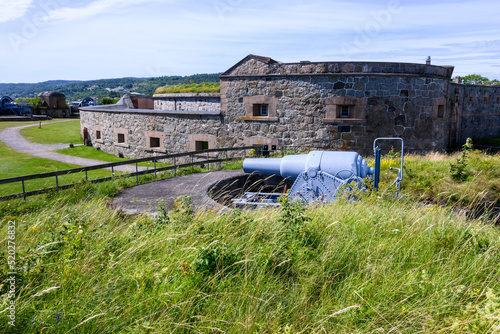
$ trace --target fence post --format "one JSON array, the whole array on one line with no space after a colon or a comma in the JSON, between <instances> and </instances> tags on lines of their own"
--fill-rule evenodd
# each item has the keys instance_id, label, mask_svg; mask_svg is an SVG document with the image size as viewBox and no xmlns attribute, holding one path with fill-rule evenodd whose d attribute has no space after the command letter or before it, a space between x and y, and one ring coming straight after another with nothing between
<instances>
[{"instance_id":1,"label":"fence post","mask_svg":"<svg viewBox=\"0 0 500 334\"><path fill-rule=\"evenodd\" d=\"M88 171L89 170L85 169L85 180L88 181Z\"/></svg>"},{"instance_id":2,"label":"fence post","mask_svg":"<svg viewBox=\"0 0 500 334\"><path fill-rule=\"evenodd\" d=\"M26 202L26 195L25 188L25 184L24 180L22 180L22 183L23 197Z\"/></svg>"},{"instance_id":3,"label":"fence post","mask_svg":"<svg viewBox=\"0 0 500 334\"><path fill-rule=\"evenodd\" d=\"M58 180L58 175L55 175L56 181L56 190L59 191L59 190L58 187L59 189Z\"/></svg>"},{"instance_id":4,"label":"fence post","mask_svg":"<svg viewBox=\"0 0 500 334\"><path fill-rule=\"evenodd\" d=\"M138 164L136 161L135 165L136 177L136 184L139 184L138 175Z\"/></svg>"},{"instance_id":5,"label":"fence post","mask_svg":"<svg viewBox=\"0 0 500 334\"><path fill-rule=\"evenodd\" d=\"M190 155L191 159L191 170L192 174L194 170L194 164L193 166L194 161L194 157L193 154Z\"/></svg>"},{"instance_id":6,"label":"fence post","mask_svg":"<svg viewBox=\"0 0 500 334\"><path fill-rule=\"evenodd\" d=\"M156 179L157 178L156 165L156 159L153 159L154 167L154 178Z\"/></svg>"},{"instance_id":7,"label":"fence post","mask_svg":"<svg viewBox=\"0 0 500 334\"><path fill-rule=\"evenodd\" d=\"M114 177L114 166L111 166L111 169L112 177Z\"/></svg>"},{"instance_id":8,"label":"fence post","mask_svg":"<svg viewBox=\"0 0 500 334\"><path fill-rule=\"evenodd\" d=\"M210 166L209 159L209 152L207 152L207 171L210 171L209 164Z\"/></svg>"},{"instance_id":9,"label":"fence post","mask_svg":"<svg viewBox=\"0 0 500 334\"><path fill-rule=\"evenodd\" d=\"M176 176L176 159L175 155L173 159L174 165L174 176Z\"/></svg>"}]
</instances>

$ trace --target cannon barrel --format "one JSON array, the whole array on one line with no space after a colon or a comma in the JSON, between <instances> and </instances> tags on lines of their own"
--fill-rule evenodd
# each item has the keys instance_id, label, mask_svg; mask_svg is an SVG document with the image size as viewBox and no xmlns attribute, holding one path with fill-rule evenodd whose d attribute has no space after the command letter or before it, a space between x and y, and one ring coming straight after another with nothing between
<instances>
[{"instance_id":1,"label":"cannon barrel","mask_svg":"<svg viewBox=\"0 0 500 334\"><path fill-rule=\"evenodd\" d=\"M245 159L243 165L244 171L248 173L256 173L272 175L280 175L285 178L296 179L300 173L307 172L309 176L315 177L318 171L322 171L342 179L347 179L354 176L364 178L368 175L374 174L374 168L368 167L366 161L358 153L354 152L318 151L313 151L308 154L298 155L290 155L283 158L253 158Z\"/></svg>"}]
</instances>

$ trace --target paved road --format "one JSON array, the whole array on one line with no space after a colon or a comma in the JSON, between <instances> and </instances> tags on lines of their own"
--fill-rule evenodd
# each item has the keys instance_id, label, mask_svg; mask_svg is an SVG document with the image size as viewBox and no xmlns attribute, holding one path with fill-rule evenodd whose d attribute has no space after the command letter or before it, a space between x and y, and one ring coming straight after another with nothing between
<instances>
[{"instance_id":1,"label":"paved road","mask_svg":"<svg viewBox=\"0 0 500 334\"><path fill-rule=\"evenodd\" d=\"M223 206L212 199L208 195L208 191L209 187L221 180L230 178L246 174L241 170L222 170L212 172L198 173L170 178L128 188L122 191L112 202L112 206L130 214L145 213L153 214L157 212L157 207L159 202L165 203L164 206L170 210L178 197L187 195L191 197L194 209L203 209L212 210L220 213L230 209Z\"/></svg>"},{"instance_id":2,"label":"paved road","mask_svg":"<svg viewBox=\"0 0 500 334\"><path fill-rule=\"evenodd\" d=\"M0 132L0 140L10 147L19 152L26 153L35 156L48 159L55 160L69 164L73 164L83 166L93 166L101 164L110 163L108 162L71 156L58 153L52 151L68 147L68 144L46 144L32 143L28 141L20 134L20 130L27 127L36 126L40 126L37 124L27 125L7 128ZM113 169L119 171L126 171L130 172L135 171L135 166L118 166ZM59 121L47 123L43 123L43 125L61 122L66 122L70 120L62 120L64 121ZM145 167L138 167L142 170Z\"/></svg>"}]
</instances>

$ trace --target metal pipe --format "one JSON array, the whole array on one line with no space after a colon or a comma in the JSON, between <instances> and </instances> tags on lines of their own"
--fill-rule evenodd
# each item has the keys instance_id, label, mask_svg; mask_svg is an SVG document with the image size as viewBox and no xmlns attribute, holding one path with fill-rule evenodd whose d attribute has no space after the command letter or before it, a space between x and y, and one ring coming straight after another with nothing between
<instances>
[{"instance_id":1,"label":"metal pipe","mask_svg":"<svg viewBox=\"0 0 500 334\"><path fill-rule=\"evenodd\" d=\"M379 189L380 173L380 165L381 153L381 149L378 147L376 147L375 150L375 168L374 181L373 188L374 190L378 190Z\"/></svg>"}]
</instances>

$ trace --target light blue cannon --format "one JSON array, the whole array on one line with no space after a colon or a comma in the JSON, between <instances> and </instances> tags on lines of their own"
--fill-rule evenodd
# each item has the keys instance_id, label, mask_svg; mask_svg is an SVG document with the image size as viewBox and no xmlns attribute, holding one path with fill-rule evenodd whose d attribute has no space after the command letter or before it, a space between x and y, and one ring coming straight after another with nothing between
<instances>
[{"instance_id":1,"label":"light blue cannon","mask_svg":"<svg viewBox=\"0 0 500 334\"><path fill-rule=\"evenodd\" d=\"M270 175L280 175L295 181L289 191L288 196L295 199L310 203L317 201L322 202L330 202L334 200L342 186L348 184L351 186L353 181L359 189L364 185L363 179L368 176L372 176L375 172L375 168L367 166L367 162L358 153L354 152L320 151L313 151L308 154L298 155L291 155L280 158L254 158L244 159L243 168L246 173L254 173ZM254 194L248 193L246 199L239 199L235 204L246 204L250 198L255 198ZM274 199L279 195L273 194L260 194L260 198L273 195Z\"/></svg>"}]
</instances>

